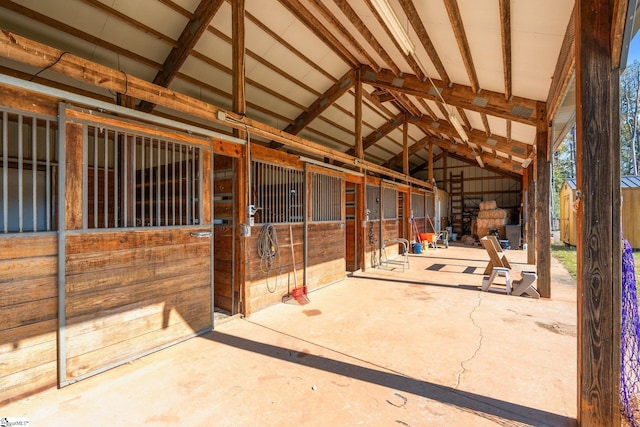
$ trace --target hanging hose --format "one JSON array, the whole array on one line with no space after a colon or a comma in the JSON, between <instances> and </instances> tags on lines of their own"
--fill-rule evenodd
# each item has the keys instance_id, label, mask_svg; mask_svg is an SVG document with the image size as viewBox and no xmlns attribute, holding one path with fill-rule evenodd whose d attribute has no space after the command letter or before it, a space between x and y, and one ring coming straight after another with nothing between
<instances>
[{"instance_id":1,"label":"hanging hose","mask_svg":"<svg viewBox=\"0 0 640 427\"><path fill-rule=\"evenodd\" d=\"M268 283L269 275L276 262L279 264L279 259L278 255L279 251L275 227L271 224L264 224L261 229L258 238L257 248L260 261L261 270L266 274L266 283L267 289L270 293L274 293L277 288L277 280L276 285L273 289L270 288Z\"/></svg>"}]
</instances>

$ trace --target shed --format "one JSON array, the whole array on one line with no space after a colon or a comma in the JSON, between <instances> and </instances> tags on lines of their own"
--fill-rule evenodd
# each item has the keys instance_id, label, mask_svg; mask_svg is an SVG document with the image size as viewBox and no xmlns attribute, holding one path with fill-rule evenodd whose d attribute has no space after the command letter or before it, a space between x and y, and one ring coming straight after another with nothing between
<instances>
[{"instance_id":1,"label":"shed","mask_svg":"<svg viewBox=\"0 0 640 427\"><path fill-rule=\"evenodd\" d=\"M634 221L634 216L640 207L640 176L630 175L621 177L622 207L622 227L624 235L634 249L640 249L640 227L636 221ZM576 212L574 207L576 196L576 178L565 180L560 191L560 240L566 244L576 246Z\"/></svg>"}]
</instances>

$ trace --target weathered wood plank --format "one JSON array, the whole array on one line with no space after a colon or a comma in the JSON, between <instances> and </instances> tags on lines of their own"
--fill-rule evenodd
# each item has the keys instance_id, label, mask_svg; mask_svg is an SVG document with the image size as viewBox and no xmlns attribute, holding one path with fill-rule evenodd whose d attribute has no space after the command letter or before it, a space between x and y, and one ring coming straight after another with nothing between
<instances>
[{"instance_id":1,"label":"weathered wood plank","mask_svg":"<svg viewBox=\"0 0 640 427\"><path fill-rule=\"evenodd\" d=\"M77 159L82 159L83 135L83 125L74 123L66 123L66 140L60 143L65 143L66 149L66 160L65 193L66 221L65 228L70 230L77 229L81 229L83 225L82 219L82 201L83 175L82 173L83 163Z\"/></svg>"},{"instance_id":2,"label":"weathered wood plank","mask_svg":"<svg viewBox=\"0 0 640 427\"><path fill-rule=\"evenodd\" d=\"M34 301L52 298L57 298L57 278L54 273L47 276L38 278L36 277L14 277L14 279L7 281L0 281L0 311L5 307Z\"/></svg>"},{"instance_id":3,"label":"weathered wood plank","mask_svg":"<svg viewBox=\"0 0 640 427\"><path fill-rule=\"evenodd\" d=\"M19 351L25 348L41 344L45 342L54 342L54 347L57 333L57 317L47 320L7 329L0 330L0 358L5 354L12 352Z\"/></svg>"},{"instance_id":4,"label":"weathered wood plank","mask_svg":"<svg viewBox=\"0 0 640 427\"><path fill-rule=\"evenodd\" d=\"M8 306L2 309L2 329L7 330L57 318L57 298L49 298L41 300L25 302L25 303Z\"/></svg>"},{"instance_id":5,"label":"weathered wood plank","mask_svg":"<svg viewBox=\"0 0 640 427\"><path fill-rule=\"evenodd\" d=\"M3 260L7 260L12 259L28 257L36 257L53 256L57 255L57 235L53 234L42 235L28 234L18 234L4 235L0 237L0 251Z\"/></svg>"},{"instance_id":6,"label":"weathered wood plank","mask_svg":"<svg viewBox=\"0 0 640 427\"><path fill-rule=\"evenodd\" d=\"M26 347L19 350L6 353L0 355L0 373L2 373L0 378L31 369L43 363L49 362L57 360L57 348L55 340L50 340Z\"/></svg>"},{"instance_id":7,"label":"weathered wood plank","mask_svg":"<svg viewBox=\"0 0 640 427\"><path fill-rule=\"evenodd\" d=\"M55 387L57 380L57 362L51 361L35 366L26 369L8 376L4 376L0 378L0 407L6 403L17 400L23 397L51 387Z\"/></svg>"}]
</instances>

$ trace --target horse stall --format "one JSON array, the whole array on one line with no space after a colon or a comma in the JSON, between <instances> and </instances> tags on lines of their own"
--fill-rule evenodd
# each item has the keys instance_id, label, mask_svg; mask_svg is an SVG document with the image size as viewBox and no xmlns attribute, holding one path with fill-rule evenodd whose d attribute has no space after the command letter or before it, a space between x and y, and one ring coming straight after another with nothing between
<instances>
[{"instance_id":1,"label":"horse stall","mask_svg":"<svg viewBox=\"0 0 640 427\"><path fill-rule=\"evenodd\" d=\"M55 385L62 387L207 331L213 328L213 231L212 192L214 172L213 149L240 158L243 145L214 139L209 133L193 128L187 133L165 120L162 126L91 109L59 103L58 99L1 87L3 103L13 108L0 107L2 135L0 221L1 227L0 309L3 314L0 330L0 403Z\"/></svg>"},{"instance_id":2,"label":"horse stall","mask_svg":"<svg viewBox=\"0 0 640 427\"><path fill-rule=\"evenodd\" d=\"M346 243L345 216L345 173L307 163L296 156L254 145L251 150L250 191L250 234L246 246L247 266L245 292L245 314L250 314L268 306L290 299L296 288L306 293L343 279L346 273L345 252Z\"/></svg>"},{"instance_id":3,"label":"horse stall","mask_svg":"<svg viewBox=\"0 0 640 427\"><path fill-rule=\"evenodd\" d=\"M631 175L621 177L622 208L622 227L624 236L629 242L633 249L640 249L640 226L636 220L638 210L640 209L640 177ZM565 180L560 191L560 240L567 245L576 246L576 229L577 225L575 203L576 205L576 180L574 178Z\"/></svg>"}]
</instances>

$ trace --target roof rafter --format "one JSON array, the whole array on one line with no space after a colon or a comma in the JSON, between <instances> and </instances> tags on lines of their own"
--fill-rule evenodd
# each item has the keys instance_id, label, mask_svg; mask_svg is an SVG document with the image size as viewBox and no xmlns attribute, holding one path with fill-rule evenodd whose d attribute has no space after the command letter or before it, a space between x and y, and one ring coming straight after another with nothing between
<instances>
[{"instance_id":1,"label":"roof rafter","mask_svg":"<svg viewBox=\"0 0 640 427\"><path fill-rule=\"evenodd\" d=\"M426 160L424 162L417 166L412 169L411 168L410 174L414 174L422 170L428 166L429 162L430 161ZM439 160L449 154L448 152L443 150L437 155L433 157L433 163L437 162Z\"/></svg>"},{"instance_id":2,"label":"roof rafter","mask_svg":"<svg viewBox=\"0 0 640 427\"><path fill-rule=\"evenodd\" d=\"M376 52L380 57L388 66L395 75L402 74L399 68L380 44L368 28L348 3L346 0L334 0L335 4L339 7L342 12L349 20Z\"/></svg>"},{"instance_id":3,"label":"roof rafter","mask_svg":"<svg viewBox=\"0 0 640 427\"><path fill-rule=\"evenodd\" d=\"M512 71L511 64L512 66L511 55L511 23L510 4L511 0L499 0L500 16L501 25L502 47L503 64L504 74L505 99L509 99L512 94Z\"/></svg>"},{"instance_id":4,"label":"roof rafter","mask_svg":"<svg viewBox=\"0 0 640 427\"><path fill-rule=\"evenodd\" d=\"M310 30L338 56L349 65L354 68L359 67L359 61L342 43L327 30L313 14L301 4L299 0L277 0Z\"/></svg>"},{"instance_id":5,"label":"roof rafter","mask_svg":"<svg viewBox=\"0 0 640 427\"><path fill-rule=\"evenodd\" d=\"M460 14L459 8L456 0L444 0L447 11L463 61L470 81L471 87L474 93L479 93L480 87L476 71L474 65L468 42Z\"/></svg>"},{"instance_id":6,"label":"roof rafter","mask_svg":"<svg viewBox=\"0 0 640 427\"><path fill-rule=\"evenodd\" d=\"M377 142L383 138L403 123L406 117L405 113L399 113L394 117L372 132L364 138L362 143L363 151L372 146ZM346 154L353 155L356 149L352 148L347 150Z\"/></svg>"},{"instance_id":7,"label":"roof rafter","mask_svg":"<svg viewBox=\"0 0 640 427\"><path fill-rule=\"evenodd\" d=\"M383 87L439 102L441 96L448 105L479 112L533 126L536 125L536 100L513 96L508 100L504 98L504 94L484 89L480 94L476 94L471 87L457 84L447 86L437 80L424 82L414 75L405 74L401 77L397 77L389 70L382 70L378 72L363 64L362 74L363 83L371 84L375 87Z\"/></svg>"},{"instance_id":8,"label":"roof rafter","mask_svg":"<svg viewBox=\"0 0 640 427\"><path fill-rule=\"evenodd\" d=\"M363 56L371 67L380 69L380 67L367 51L362 46L340 22L322 2L318 0L309 0L309 1L327 21L332 26L352 45L359 54Z\"/></svg>"},{"instance_id":9,"label":"roof rafter","mask_svg":"<svg viewBox=\"0 0 640 427\"><path fill-rule=\"evenodd\" d=\"M295 135L301 131L346 92L354 85L355 80L354 70L349 70L343 77L334 84L310 105L308 109L300 114L293 122L284 129L285 132ZM272 140L271 147L279 147L283 145Z\"/></svg>"},{"instance_id":10,"label":"roof rafter","mask_svg":"<svg viewBox=\"0 0 640 427\"><path fill-rule=\"evenodd\" d=\"M163 87L167 87L175 77L181 67L188 57L191 51L209 25L211 21L221 6L224 0L201 0L201 1L179 37L177 42L177 46L173 48L163 63L162 68L153 79L153 83ZM152 111L155 105L147 102L141 102L139 108L141 111L148 112Z\"/></svg>"},{"instance_id":11,"label":"roof rafter","mask_svg":"<svg viewBox=\"0 0 640 427\"><path fill-rule=\"evenodd\" d=\"M575 41L576 37L575 26L575 5L570 17L554 72L551 86L547 100L547 112L549 120L553 120L561 103L572 76L575 66Z\"/></svg>"},{"instance_id":12,"label":"roof rafter","mask_svg":"<svg viewBox=\"0 0 640 427\"><path fill-rule=\"evenodd\" d=\"M409 21L417 34L419 39L430 58L443 83L448 86L451 82L450 78L440 58L437 53L435 48L414 5L412 0L399 0L400 3Z\"/></svg>"},{"instance_id":13,"label":"roof rafter","mask_svg":"<svg viewBox=\"0 0 640 427\"><path fill-rule=\"evenodd\" d=\"M498 135L494 135L487 137L484 131L474 129L467 132L469 138L469 142L481 147L485 147L491 151L496 150L508 154L513 154L519 157L527 157L534 148L530 145L516 141L509 141L505 138ZM458 135L455 129L448 121L440 120L435 121L425 118L409 117L409 122L422 128L452 137Z\"/></svg>"},{"instance_id":14,"label":"roof rafter","mask_svg":"<svg viewBox=\"0 0 640 427\"><path fill-rule=\"evenodd\" d=\"M408 156L411 156L428 146L432 141L433 137L429 136L426 136L421 139L413 144L408 148ZM400 152L394 157L390 159L381 166L385 167L392 167L399 163L403 160L403 152Z\"/></svg>"},{"instance_id":15,"label":"roof rafter","mask_svg":"<svg viewBox=\"0 0 640 427\"><path fill-rule=\"evenodd\" d=\"M491 172L496 173L502 176L508 177L515 180L522 180L522 169L519 165L509 162L508 163L504 162L497 164L492 164L490 160L485 160L485 169ZM456 153L449 152L447 156L466 163L473 166L478 166L474 157L470 159L470 158L461 155Z\"/></svg>"}]
</instances>

